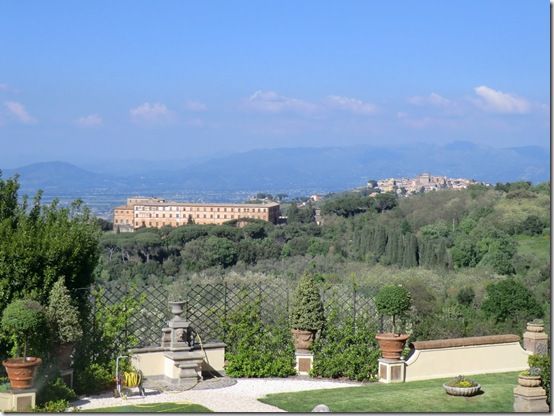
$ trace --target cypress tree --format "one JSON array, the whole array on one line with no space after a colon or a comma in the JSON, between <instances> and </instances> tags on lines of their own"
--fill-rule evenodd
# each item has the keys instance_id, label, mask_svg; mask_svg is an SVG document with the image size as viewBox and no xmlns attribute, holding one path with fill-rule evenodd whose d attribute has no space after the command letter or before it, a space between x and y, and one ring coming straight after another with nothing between
<instances>
[{"instance_id":1,"label":"cypress tree","mask_svg":"<svg viewBox=\"0 0 554 416\"><path fill-rule=\"evenodd\" d=\"M417 256L417 241L416 237L412 233L408 233L405 237L405 241L403 257L402 262L402 267L408 267L406 268L415 267L418 265Z\"/></svg>"},{"instance_id":2,"label":"cypress tree","mask_svg":"<svg viewBox=\"0 0 554 416\"><path fill-rule=\"evenodd\" d=\"M384 227L380 225L376 225L375 227L372 247L371 251L378 257L380 257L385 253L388 241L387 231Z\"/></svg>"}]
</instances>

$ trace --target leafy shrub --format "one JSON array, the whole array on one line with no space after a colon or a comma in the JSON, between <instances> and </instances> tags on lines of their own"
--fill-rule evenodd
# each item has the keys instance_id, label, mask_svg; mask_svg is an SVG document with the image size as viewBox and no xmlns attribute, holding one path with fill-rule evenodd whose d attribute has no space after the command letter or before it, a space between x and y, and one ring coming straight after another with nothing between
<instances>
[{"instance_id":1,"label":"leafy shrub","mask_svg":"<svg viewBox=\"0 0 554 416\"><path fill-rule=\"evenodd\" d=\"M84 335L79 343L75 360L75 367L77 371L84 369L91 363L96 363L106 368L114 368L117 355L126 354L127 349L138 345L138 339L132 331L127 331L129 320L139 312L145 299L145 294L138 296L128 294L121 297L118 302L112 303L108 302L105 296L105 288L97 287L93 294L96 299L94 313L91 304L87 306L91 309L89 313L94 314L95 325L84 326Z\"/></svg>"},{"instance_id":2,"label":"leafy shrub","mask_svg":"<svg viewBox=\"0 0 554 416\"><path fill-rule=\"evenodd\" d=\"M520 376L530 376L534 377L541 376L541 368L537 367L530 367L530 368L519 373Z\"/></svg>"},{"instance_id":3,"label":"leafy shrub","mask_svg":"<svg viewBox=\"0 0 554 416\"><path fill-rule=\"evenodd\" d=\"M490 284L486 289L486 298L482 305L482 309L488 316L493 318L498 322L511 322L515 325L520 324L522 325L532 318L544 316L542 308L531 291L526 287L512 278L510 278L499 282Z\"/></svg>"},{"instance_id":4,"label":"leafy shrub","mask_svg":"<svg viewBox=\"0 0 554 416\"><path fill-rule=\"evenodd\" d=\"M64 279L60 278L54 284L50 293L48 306L46 311L48 320L58 341L62 343L67 343L74 342L82 336L82 330L79 321L79 315L77 307L73 303L68 290L64 284Z\"/></svg>"},{"instance_id":5,"label":"leafy shrub","mask_svg":"<svg viewBox=\"0 0 554 416\"><path fill-rule=\"evenodd\" d=\"M260 306L259 302L243 304L239 309L228 317L226 339L227 346L226 353L226 373L233 377L269 377L273 376L282 377L295 374L294 353L291 336L285 323L281 325L274 324L270 325L263 323L260 317Z\"/></svg>"},{"instance_id":6,"label":"leafy shrub","mask_svg":"<svg viewBox=\"0 0 554 416\"><path fill-rule=\"evenodd\" d=\"M68 409L69 405L69 401L62 399L56 400L47 402L34 408L33 411L39 413L59 413L64 412Z\"/></svg>"},{"instance_id":7,"label":"leafy shrub","mask_svg":"<svg viewBox=\"0 0 554 416\"><path fill-rule=\"evenodd\" d=\"M551 359L549 354L534 354L528 357L528 363L531 367L535 367L540 368L541 371L540 376L541 374L542 385L546 391L548 404L550 405L551 401L551 383Z\"/></svg>"},{"instance_id":8,"label":"leafy shrub","mask_svg":"<svg viewBox=\"0 0 554 416\"><path fill-rule=\"evenodd\" d=\"M21 353L20 349L23 344L23 356L27 357L27 350L28 342L31 338L41 338L32 335L44 333L46 326L46 321L43 307L37 302L32 300L24 299L14 301L7 306L3 313L1 323L2 329L8 334L15 337L16 342L17 356Z\"/></svg>"},{"instance_id":9,"label":"leafy shrub","mask_svg":"<svg viewBox=\"0 0 554 416\"><path fill-rule=\"evenodd\" d=\"M48 403L63 401L69 402L75 400L77 397L73 389L66 385L61 378L57 377L53 382L48 382L38 391L37 395L36 400L39 405L44 405Z\"/></svg>"},{"instance_id":10,"label":"leafy shrub","mask_svg":"<svg viewBox=\"0 0 554 416\"><path fill-rule=\"evenodd\" d=\"M114 376L110 370L98 364L94 363L88 366L82 371L78 372L76 376L76 391L79 393L95 394L107 391L113 388L115 384Z\"/></svg>"},{"instance_id":11,"label":"leafy shrub","mask_svg":"<svg viewBox=\"0 0 554 416\"><path fill-rule=\"evenodd\" d=\"M308 274L304 274L301 278L295 291L291 314L291 327L297 329L309 331L316 331L320 330L324 322L324 317L323 306L319 290L317 284L313 275Z\"/></svg>"},{"instance_id":12,"label":"leafy shrub","mask_svg":"<svg viewBox=\"0 0 554 416\"><path fill-rule=\"evenodd\" d=\"M396 333L396 318L401 316L411 307L411 296L409 291L404 287L400 285L388 285L381 288L375 298L375 303L379 314L392 316L393 322L393 332Z\"/></svg>"},{"instance_id":13,"label":"leafy shrub","mask_svg":"<svg viewBox=\"0 0 554 416\"><path fill-rule=\"evenodd\" d=\"M312 349L314 353L314 361L311 375L332 378L346 377L350 379L359 381L370 380L375 380L378 367L379 350L375 340L375 330L367 326L368 320L361 316L355 321L350 318L340 323L337 318L337 311L332 311L320 337L316 339Z\"/></svg>"}]
</instances>

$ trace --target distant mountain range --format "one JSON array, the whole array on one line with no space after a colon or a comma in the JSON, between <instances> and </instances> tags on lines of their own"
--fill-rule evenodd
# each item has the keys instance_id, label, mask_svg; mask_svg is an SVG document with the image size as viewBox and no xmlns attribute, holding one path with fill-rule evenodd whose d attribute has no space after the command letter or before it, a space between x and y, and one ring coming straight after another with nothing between
<instances>
[{"instance_id":1,"label":"distant mountain range","mask_svg":"<svg viewBox=\"0 0 554 416\"><path fill-rule=\"evenodd\" d=\"M153 195L170 192L179 193L210 191L223 192L253 192L262 191L295 194L338 191L364 185L370 179L378 179L390 177L411 177L425 171L437 175L471 178L491 183L524 180L539 182L549 180L550 158L549 150L536 146L504 148L494 148L466 142L455 142L445 145L415 143L409 146L395 147L360 146L348 147L260 149L197 162L185 161L181 169L174 160L166 170L159 162L151 171L135 171L128 174L114 174L118 169L112 165L94 172L63 162L51 162L37 163L15 169L5 169L3 177L19 173L22 192L33 194L38 189L43 189L49 195L78 195L91 192L98 194L103 192Z\"/></svg>"}]
</instances>

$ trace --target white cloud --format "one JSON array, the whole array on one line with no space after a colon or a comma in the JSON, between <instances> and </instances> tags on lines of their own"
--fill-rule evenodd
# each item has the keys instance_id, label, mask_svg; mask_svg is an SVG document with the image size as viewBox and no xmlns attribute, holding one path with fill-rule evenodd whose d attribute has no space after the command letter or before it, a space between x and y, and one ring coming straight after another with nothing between
<instances>
[{"instance_id":1,"label":"white cloud","mask_svg":"<svg viewBox=\"0 0 554 416\"><path fill-rule=\"evenodd\" d=\"M3 103L4 104L10 115L16 119L20 122L24 124L34 124L37 120L30 115L22 104L18 102L12 101L8 101Z\"/></svg>"},{"instance_id":2,"label":"white cloud","mask_svg":"<svg viewBox=\"0 0 554 416\"><path fill-rule=\"evenodd\" d=\"M202 112L207 111L207 107L204 103L196 101L190 100L189 100L185 102L184 106L187 111L196 112Z\"/></svg>"},{"instance_id":3,"label":"white cloud","mask_svg":"<svg viewBox=\"0 0 554 416\"><path fill-rule=\"evenodd\" d=\"M315 104L295 98L288 97L280 95L273 91L266 91L258 90L249 97L246 104L247 107L255 111L270 113L275 113L291 112L305 114L310 114L316 112L318 108Z\"/></svg>"},{"instance_id":4,"label":"white cloud","mask_svg":"<svg viewBox=\"0 0 554 416\"><path fill-rule=\"evenodd\" d=\"M372 114L376 112L377 108L374 104L362 101L358 99L340 96L332 95L327 97L327 103L330 107L339 109L349 111L356 114L367 115Z\"/></svg>"},{"instance_id":5,"label":"white cloud","mask_svg":"<svg viewBox=\"0 0 554 416\"><path fill-rule=\"evenodd\" d=\"M140 122L153 123L170 121L173 117L173 113L163 104L159 103L152 103L146 102L133 109L129 111L131 119L136 122Z\"/></svg>"},{"instance_id":6,"label":"white cloud","mask_svg":"<svg viewBox=\"0 0 554 416\"><path fill-rule=\"evenodd\" d=\"M523 98L519 97L490 88L486 86L480 86L473 89L480 98L472 101L480 108L486 111L501 113L526 113L530 111L531 105L528 101Z\"/></svg>"},{"instance_id":7,"label":"white cloud","mask_svg":"<svg viewBox=\"0 0 554 416\"><path fill-rule=\"evenodd\" d=\"M449 107L453 105L452 101L436 93L432 92L429 96L416 96L408 98L408 102L413 105L422 106L429 105L442 108Z\"/></svg>"},{"instance_id":8,"label":"white cloud","mask_svg":"<svg viewBox=\"0 0 554 416\"><path fill-rule=\"evenodd\" d=\"M77 119L75 122L78 126L83 127L95 127L100 126L103 124L103 120L99 115L95 114L91 114L91 115L84 116Z\"/></svg>"}]
</instances>

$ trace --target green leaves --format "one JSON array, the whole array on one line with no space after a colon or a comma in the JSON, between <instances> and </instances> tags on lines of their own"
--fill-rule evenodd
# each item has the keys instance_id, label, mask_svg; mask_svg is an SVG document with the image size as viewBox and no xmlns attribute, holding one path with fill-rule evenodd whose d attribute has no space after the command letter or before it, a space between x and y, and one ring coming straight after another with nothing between
<instances>
[{"instance_id":1,"label":"green leaves","mask_svg":"<svg viewBox=\"0 0 554 416\"><path fill-rule=\"evenodd\" d=\"M361 316L355 320L348 318L343 322L338 321L335 310L331 312L328 320L320 336L315 342L313 347L314 357L314 363L311 375L332 378L347 377L353 380L362 381L375 379L377 372L377 361L379 357L379 350L375 341L375 330L367 325L369 318Z\"/></svg>"},{"instance_id":2,"label":"green leaves","mask_svg":"<svg viewBox=\"0 0 554 416\"><path fill-rule=\"evenodd\" d=\"M393 332L396 332L396 317L403 315L411 307L411 296L409 291L404 287L400 285L389 285L381 288L380 290L375 298L375 302L377 309L380 314L392 316L393 320Z\"/></svg>"},{"instance_id":3,"label":"green leaves","mask_svg":"<svg viewBox=\"0 0 554 416\"><path fill-rule=\"evenodd\" d=\"M318 287L313 275L305 274L301 278L296 289L293 300L291 315L291 328L312 331L316 331L320 330L324 322L324 317L323 306Z\"/></svg>"},{"instance_id":4,"label":"green leaves","mask_svg":"<svg viewBox=\"0 0 554 416\"><path fill-rule=\"evenodd\" d=\"M227 345L226 356L227 364L225 369L227 374L233 377L284 377L295 374L294 363L294 349L292 343L291 334L285 324L265 324L260 317L261 310L259 302L241 304L238 310L231 314L227 323L227 330L226 341Z\"/></svg>"},{"instance_id":5,"label":"green leaves","mask_svg":"<svg viewBox=\"0 0 554 416\"><path fill-rule=\"evenodd\" d=\"M407 311L411 305L411 299L410 292L404 287L400 285L389 285L381 288L375 299L376 306L379 312L379 313L392 316L399 315Z\"/></svg>"},{"instance_id":6,"label":"green leaves","mask_svg":"<svg viewBox=\"0 0 554 416\"><path fill-rule=\"evenodd\" d=\"M46 321L43 307L36 301L25 299L21 299L10 303L5 309L3 313L1 322L2 330L8 334L16 337L18 346L24 344L25 348L24 353L24 357L26 354L27 342L30 337L42 337L46 328Z\"/></svg>"},{"instance_id":7,"label":"green leaves","mask_svg":"<svg viewBox=\"0 0 554 416\"><path fill-rule=\"evenodd\" d=\"M531 291L520 283L511 278L495 283L490 284L486 289L486 298L482 305L482 309L488 316L493 318L498 322L523 322L535 318L542 318L544 312Z\"/></svg>"},{"instance_id":8,"label":"green leaves","mask_svg":"<svg viewBox=\"0 0 554 416\"><path fill-rule=\"evenodd\" d=\"M82 335L82 331L79 319L79 315L77 307L73 304L70 294L64 284L64 279L60 278L54 285L50 293L47 311L47 316L50 323L59 342L64 343L76 342Z\"/></svg>"}]
</instances>

